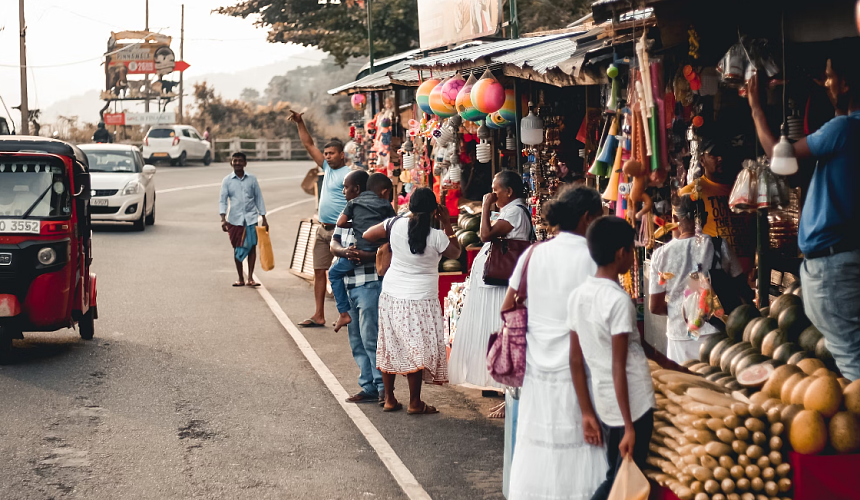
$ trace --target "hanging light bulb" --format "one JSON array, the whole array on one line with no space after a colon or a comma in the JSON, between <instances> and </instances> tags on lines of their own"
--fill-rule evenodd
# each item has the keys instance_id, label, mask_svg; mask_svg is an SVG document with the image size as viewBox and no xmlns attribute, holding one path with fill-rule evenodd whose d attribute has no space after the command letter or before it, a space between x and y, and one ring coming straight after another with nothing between
<instances>
[{"instance_id":1,"label":"hanging light bulb","mask_svg":"<svg viewBox=\"0 0 860 500\"><path fill-rule=\"evenodd\" d=\"M781 129L781 134L779 142L775 145L771 159L770 164L771 171L775 174L785 176L795 174L798 170L798 164L793 145L789 142L784 124Z\"/></svg>"},{"instance_id":2,"label":"hanging light bulb","mask_svg":"<svg viewBox=\"0 0 860 500\"><path fill-rule=\"evenodd\" d=\"M508 128L508 132L506 140L506 149L512 151L516 150L516 139L513 133L513 132L512 128Z\"/></svg>"},{"instance_id":3,"label":"hanging light bulb","mask_svg":"<svg viewBox=\"0 0 860 500\"><path fill-rule=\"evenodd\" d=\"M524 144L533 146L541 144L544 139L544 130L542 120L532 112L533 102L528 102L529 114L522 120L521 127L521 140Z\"/></svg>"},{"instance_id":4,"label":"hanging light bulb","mask_svg":"<svg viewBox=\"0 0 860 500\"><path fill-rule=\"evenodd\" d=\"M479 139L479 143L476 147L476 157L479 163L490 163L492 160L492 147L488 141L491 136L490 130L487 126L484 119L478 129L477 134Z\"/></svg>"},{"instance_id":5,"label":"hanging light bulb","mask_svg":"<svg viewBox=\"0 0 860 500\"><path fill-rule=\"evenodd\" d=\"M415 164L415 156L413 155L414 147L411 137L408 137L406 142L402 146L403 155L402 166L404 170L410 170L414 168Z\"/></svg>"}]
</instances>

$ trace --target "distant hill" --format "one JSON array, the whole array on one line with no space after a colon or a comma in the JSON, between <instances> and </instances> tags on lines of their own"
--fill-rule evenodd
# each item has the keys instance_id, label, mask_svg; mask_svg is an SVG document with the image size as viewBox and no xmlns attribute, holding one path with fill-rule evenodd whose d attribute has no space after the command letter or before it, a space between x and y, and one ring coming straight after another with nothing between
<instances>
[{"instance_id":1,"label":"distant hill","mask_svg":"<svg viewBox=\"0 0 860 500\"><path fill-rule=\"evenodd\" d=\"M326 54L316 49L309 48L297 54L293 57L266 65L231 73L225 72L200 75L189 75L186 79L186 105L193 102L193 98L189 96L193 83L205 81L226 99L239 99L242 89L249 88L255 88L262 93L273 77L283 75L292 70L301 66L312 66L317 64L325 58ZM95 123L98 119L98 112L105 103L99 99L100 90L92 90L85 93L56 102L42 110L42 123L54 123L59 116L78 117L81 122Z\"/></svg>"}]
</instances>

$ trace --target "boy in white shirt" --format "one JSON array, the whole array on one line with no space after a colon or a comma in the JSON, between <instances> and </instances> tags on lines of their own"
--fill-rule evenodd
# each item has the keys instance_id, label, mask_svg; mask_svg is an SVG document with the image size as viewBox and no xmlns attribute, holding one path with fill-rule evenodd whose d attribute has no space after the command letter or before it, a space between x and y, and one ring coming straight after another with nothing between
<instances>
[{"instance_id":1,"label":"boy in white shirt","mask_svg":"<svg viewBox=\"0 0 860 500\"><path fill-rule=\"evenodd\" d=\"M605 438L609 469L605 481L592 496L592 500L605 500L611 490L616 473L624 458L629 456L641 469L645 468L651 434L653 429L654 393L648 364L636 323L636 312L631 299L619 285L618 276L630 270L634 261L634 229L623 219L612 216L598 218L589 228L587 234L589 253L598 266L598 271L571 294L568 303L568 325L571 331L570 361L573 380L582 411L585 438L588 443L599 446ZM585 368L586 360L590 373L594 407L589 391Z\"/></svg>"}]
</instances>

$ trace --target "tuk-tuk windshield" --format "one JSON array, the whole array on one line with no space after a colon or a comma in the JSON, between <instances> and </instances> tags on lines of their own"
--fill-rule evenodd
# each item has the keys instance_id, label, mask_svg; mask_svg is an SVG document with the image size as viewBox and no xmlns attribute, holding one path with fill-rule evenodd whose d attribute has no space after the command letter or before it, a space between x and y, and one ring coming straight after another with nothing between
<instances>
[{"instance_id":1,"label":"tuk-tuk windshield","mask_svg":"<svg viewBox=\"0 0 860 500\"><path fill-rule=\"evenodd\" d=\"M0 218L25 218L68 217L71 211L68 185L61 166L55 165L42 161L17 161L0 160Z\"/></svg>"}]
</instances>

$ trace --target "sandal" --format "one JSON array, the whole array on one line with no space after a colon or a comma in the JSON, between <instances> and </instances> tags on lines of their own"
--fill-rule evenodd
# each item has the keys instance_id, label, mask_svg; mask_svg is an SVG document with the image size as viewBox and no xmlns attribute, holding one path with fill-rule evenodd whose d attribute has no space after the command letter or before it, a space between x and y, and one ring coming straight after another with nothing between
<instances>
[{"instance_id":1,"label":"sandal","mask_svg":"<svg viewBox=\"0 0 860 500\"><path fill-rule=\"evenodd\" d=\"M423 409L420 411L415 411L407 410L407 414L412 415L423 415L436 414L440 412L434 407L423 403Z\"/></svg>"},{"instance_id":2,"label":"sandal","mask_svg":"<svg viewBox=\"0 0 860 500\"><path fill-rule=\"evenodd\" d=\"M309 318L299 323L298 324L297 326L305 328L314 328L323 327L325 323L318 323L311 318Z\"/></svg>"},{"instance_id":3,"label":"sandal","mask_svg":"<svg viewBox=\"0 0 860 500\"><path fill-rule=\"evenodd\" d=\"M248 287L257 287L261 286L261 284L253 280L249 280L247 284Z\"/></svg>"},{"instance_id":4,"label":"sandal","mask_svg":"<svg viewBox=\"0 0 860 500\"><path fill-rule=\"evenodd\" d=\"M384 407L383 410L385 412L394 412L399 411L403 409L403 407L402 403L398 402L391 408Z\"/></svg>"},{"instance_id":5,"label":"sandal","mask_svg":"<svg viewBox=\"0 0 860 500\"><path fill-rule=\"evenodd\" d=\"M244 287L245 285L245 283L241 281L237 281L232 284L233 287Z\"/></svg>"},{"instance_id":6,"label":"sandal","mask_svg":"<svg viewBox=\"0 0 860 500\"><path fill-rule=\"evenodd\" d=\"M505 419L505 413L506 403L502 401L502 403L490 409L490 413L486 417L493 419Z\"/></svg>"}]
</instances>

